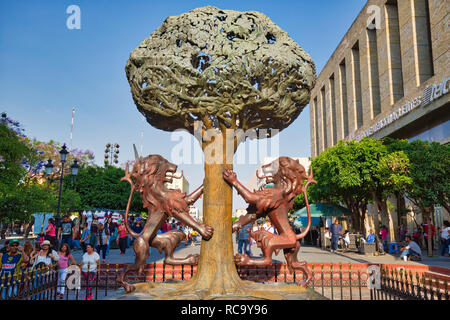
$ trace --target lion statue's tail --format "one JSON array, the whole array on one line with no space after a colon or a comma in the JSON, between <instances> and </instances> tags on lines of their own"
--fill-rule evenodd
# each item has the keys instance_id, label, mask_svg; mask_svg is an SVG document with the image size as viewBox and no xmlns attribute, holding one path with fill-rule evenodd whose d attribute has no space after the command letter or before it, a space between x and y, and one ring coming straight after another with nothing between
<instances>
[{"instance_id":1,"label":"lion statue's tail","mask_svg":"<svg viewBox=\"0 0 450 320\"><path fill-rule=\"evenodd\" d=\"M307 193L307 188L311 182L312 183L318 184L317 183L313 178L313 170L311 166L310 169L310 174L305 185L303 192L305 199L306 206L307 210L307 215L308 221L306 229L301 233L295 236L297 240L304 238L308 233L310 229L311 225L311 216L308 198Z\"/></svg>"},{"instance_id":2,"label":"lion statue's tail","mask_svg":"<svg viewBox=\"0 0 450 320\"><path fill-rule=\"evenodd\" d=\"M125 170L125 176L120 180L123 181L127 181L130 183L131 187L130 193L125 213L125 226L127 230L127 231L133 238L137 238L148 228L146 228L148 223L149 223L150 218L149 220L148 218L142 232L139 234L133 231L130 226L128 222L129 211L131 203L135 190L135 185L133 181L129 172L129 165L127 162Z\"/></svg>"}]
</instances>

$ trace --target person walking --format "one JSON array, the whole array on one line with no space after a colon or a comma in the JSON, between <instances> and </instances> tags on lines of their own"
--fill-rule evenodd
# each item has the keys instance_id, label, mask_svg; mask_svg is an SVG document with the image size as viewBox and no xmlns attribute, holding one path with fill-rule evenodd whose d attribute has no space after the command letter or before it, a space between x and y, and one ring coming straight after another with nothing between
<instances>
[{"instance_id":1,"label":"person walking","mask_svg":"<svg viewBox=\"0 0 450 320\"><path fill-rule=\"evenodd\" d=\"M83 251L84 254L86 251L86 246L89 242L90 234L90 232L86 224L83 224L81 227L81 233L80 244Z\"/></svg>"},{"instance_id":2,"label":"person walking","mask_svg":"<svg viewBox=\"0 0 450 320\"><path fill-rule=\"evenodd\" d=\"M67 270L69 266L69 262L70 260L71 264L76 264L75 260L70 252L70 248L68 244L67 243L63 243L60 248L59 252L58 253L59 258L58 263L58 280L57 293L57 297L62 298L64 297L65 287L66 286L65 282L67 275Z\"/></svg>"},{"instance_id":3,"label":"person walking","mask_svg":"<svg viewBox=\"0 0 450 320\"><path fill-rule=\"evenodd\" d=\"M57 239L61 244L66 243L67 243L72 250L73 246L72 243L74 232L74 224L73 222L67 214L65 217L64 215L63 221L58 229L58 232Z\"/></svg>"},{"instance_id":4,"label":"person walking","mask_svg":"<svg viewBox=\"0 0 450 320\"><path fill-rule=\"evenodd\" d=\"M48 224L45 230L44 229L45 239L46 240L50 241L51 245L54 247L55 247L57 243L56 230L56 226L54 218L50 218L48 221Z\"/></svg>"},{"instance_id":5,"label":"person walking","mask_svg":"<svg viewBox=\"0 0 450 320\"><path fill-rule=\"evenodd\" d=\"M90 232L90 236L89 243L95 248L97 245L97 239L98 223L98 219L95 215L91 223Z\"/></svg>"},{"instance_id":6,"label":"person walking","mask_svg":"<svg viewBox=\"0 0 450 320\"><path fill-rule=\"evenodd\" d=\"M123 255L125 255L126 249L127 248L128 234L126 228L126 227L119 219L118 224L118 229L117 227L118 236L117 240L116 240L120 250L120 254Z\"/></svg>"},{"instance_id":7,"label":"person walking","mask_svg":"<svg viewBox=\"0 0 450 320\"><path fill-rule=\"evenodd\" d=\"M103 227L105 226L101 223L98 224L97 239L97 253L101 254L100 253L101 250L102 254L102 258L103 258L102 262L106 262L106 254L109 236L109 231L107 228Z\"/></svg>"},{"instance_id":8,"label":"person walking","mask_svg":"<svg viewBox=\"0 0 450 320\"><path fill-rule=\"evenodd\" d=\"M332 253L336 251L338 247L338 244L340 236L341 235L343 234L341 225L339 223L337 219L335 219L334 223L330 225L331 243L331 251Z\"/></svg>"},{"instance_id":9,"label":"person walking","mask_svg":"<svg viewBox=\"0 0 450 320\"><path fill-rule=\"evenodd\" d=\"M449 256L450 254L450 225L449 221L445 220L444 222L443 220L443 225L441 233L441 256L444 256L447 249L449 249Z\"/></svg>"},{"instance_id":10,"label":"person walking","mask_svg":"<svg viewBox=\"0 0 450 320\"><path fill-rule=\"evenodd\" d=\"M73 240L72 242L74 250L79 249L81 250L82 249L81 244L80 242L81 238L82 229L80 224L79 221L78 221L75 227L75 231L73 236Z\"/></svg>"},{"instance_id":11,"label":"person walking","mask_svg":"<svg viewBox=\"0 0 450 320\"><path fill-rule=\"evenodd\" d=\"M116 224L112 222L112 218L110 217L106 220L105 229L107 229L109 233L108 242L106 250L106 255L109 255L110 246L112 241L113 241L117 238L116 225Z\"/></svg>"},{"instance_id":12,"label":"person walking","mask_svg":"<svg viewBox=\"0 0 450 320\"><path fill-rule=\"evenodd\" d=\"M82 261L82 274L87 283L86 294L84 300L91 300L93 297L92 289L91 285L94 281L96 277L97 269L97 265L100 261L100 257L98 253L94 251L93 245L89 243L86 247L86 253L83 254Z\"/></svg>"},{"instance_id":13,"label":"person walking","mask_svg":"<svg viewBox=\"0 0 450 320\"><path fill-rule=\"evenodd\" d=\"M380 230L380 236L384 251L384 252L388 251L388 230L386 226L384 225L383 225Z\"/></svg>"},{"instance_id":14,"label":"person walking","mask_svg":"<svg viewBox=\"0 0 450 320\"><path fill-rule=\"evenodd\" d=\"M236 241L238 245L238 250L239 254L245 253L246 254L250 256L250 249L249 251L250 243L250 235L252 227L252 226L248 224L239 229L236 233Z\"/></svg>"},{"instance_id":15,"label":"person walking","mask_svg":"<svg viewBox=\"0 0 450 320\"><path fill-rule=\"evenodd\" d=\"M430 233L428 229L428 223L424 223L423 226L424 234L424 240L427 251L428 249L428 237ZM435 229L434 225L432 223L430 224L431 228L431 251L435 250L434 249L434 245Z\"/></svg>"}]
</instances>

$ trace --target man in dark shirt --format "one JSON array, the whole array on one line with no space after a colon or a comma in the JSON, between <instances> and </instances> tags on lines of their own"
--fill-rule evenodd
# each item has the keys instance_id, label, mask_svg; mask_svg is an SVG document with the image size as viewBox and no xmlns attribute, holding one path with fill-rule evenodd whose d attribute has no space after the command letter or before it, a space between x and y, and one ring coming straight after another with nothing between
<instances>
[{"instance_id":1,"label":"man in dark shirt","mask_svg":"<svg viewBox=\"0 0 450 320\"><path fill-rule=\"evenodd\" d=\"M70 217L66 215L63 220L63 221L58 229L58 236L57 234L58 240L62 241L61 242L60 245L64 244L62 243L66 243L69 245L70 249L73 249L73 245L72 243L74 231L74 224Z\"/></svg>"},{"instance_id":2,"label":"man in dark shirt","mask_svg":"<svg viewBox=\"0 0 450 320\"><path fill-rule=\"evenodd\" d=\"M331 252L332 252L336 251L338 247L339 237L343 234L341 225L339 223L337 219L336 219L332 225L330 226L331 240Z\"/></svg>"}]
</instances>

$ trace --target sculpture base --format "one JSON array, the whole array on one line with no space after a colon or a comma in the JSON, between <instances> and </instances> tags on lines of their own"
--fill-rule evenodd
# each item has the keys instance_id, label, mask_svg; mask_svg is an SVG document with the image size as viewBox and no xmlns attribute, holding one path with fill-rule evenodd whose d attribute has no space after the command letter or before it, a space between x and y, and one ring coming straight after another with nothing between
<instances>
[{"instance_id":1,"label":"sculpture base","mask_svg":"<svg viewBox=\"0 0 450 320\"><path fill-rule=\"evenodd\" d=\"M162 283L157 283L151 282L135 284L136 290L131 293L125 293L123 289L117 290L108 295L105 299L112 300L329 300L310 288L301 287L295 284L275 283L259 283L248 281L243 281L245 287L241 290L222 295L205 295L205 293L200 291L186 291L182 289L186 281L173 280Z\"/></svg>"}]
</instances>

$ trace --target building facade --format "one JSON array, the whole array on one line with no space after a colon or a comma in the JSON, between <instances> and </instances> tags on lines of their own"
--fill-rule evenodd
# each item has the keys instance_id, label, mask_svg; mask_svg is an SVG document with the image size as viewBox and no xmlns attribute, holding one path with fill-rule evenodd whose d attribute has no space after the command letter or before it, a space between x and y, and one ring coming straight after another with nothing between
<instances>
[{"instance_id":1,"label":"building facade","mask_svg":"<svg viewBox=\"0 0 450 320\"><path fill-rule=\"evenodd\" d=\"M328 148L336 145L339 140L359 140L363 137L386 137L435 141L445 144L450 143L450 121L449 88L450 84L449 55L449 12L450 2L446 0L369 0L364 7L338 46L321 72L311 94L310 107L311 153L313 158ZM441 216L449 215L445 211Z\"/></svg>"},{"instance_id":2,"label":"building facade","mask_svg":"<svg viewBox=\"0 0 450 320\"><path fill-rule=\"evenodd\" d=\"M182 192L188 193L189 191L189 184L187 180L184 176L182 176L179 178L178 178L174 176L171 183L165 183L165 184L168 189L174 190L178 189Z\"/></svg>"}]
</instances>

